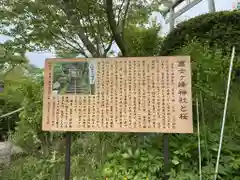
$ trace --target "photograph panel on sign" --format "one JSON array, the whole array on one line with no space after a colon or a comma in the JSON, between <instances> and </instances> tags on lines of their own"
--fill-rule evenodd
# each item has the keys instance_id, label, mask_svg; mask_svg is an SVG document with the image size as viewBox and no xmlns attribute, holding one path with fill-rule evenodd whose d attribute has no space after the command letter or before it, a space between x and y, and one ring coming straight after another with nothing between
<instances>
[{"instance_id":1,"label":"photograph panel on sign","mask_svg":"<svg viewBox=\"0 0 240 180\"><path fill-rule=\"evenodd\" d=\"M54 62L53 65L52 90L54 95L67 95L71 94L76 95L94 95L95 93L95 66L90 62L85 61L87 62Z\"/></svg>"}]
</instances>

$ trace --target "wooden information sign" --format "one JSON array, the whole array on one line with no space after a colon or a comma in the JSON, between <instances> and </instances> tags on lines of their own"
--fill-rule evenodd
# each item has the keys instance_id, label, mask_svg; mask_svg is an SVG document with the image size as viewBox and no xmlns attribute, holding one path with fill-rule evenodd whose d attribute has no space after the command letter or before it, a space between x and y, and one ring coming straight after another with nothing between
<instances>
[{"instance_id":1,"label":"wooden information sign","mask_svg":"<svg viewBox=\"0 0 240 180\"><path fill-rule=\"evenodd\" d=\"M45 63L44 95L43 116L42 129L46 131L82 131L127 132L150 132L173 133L193 133L192 114L191 79L190 57L186 56L179 56L169 57L165 57L148 57L126 58L100 58L86 59L82 58L70 59L47 59Z\"/></svg>"}]
</instances>

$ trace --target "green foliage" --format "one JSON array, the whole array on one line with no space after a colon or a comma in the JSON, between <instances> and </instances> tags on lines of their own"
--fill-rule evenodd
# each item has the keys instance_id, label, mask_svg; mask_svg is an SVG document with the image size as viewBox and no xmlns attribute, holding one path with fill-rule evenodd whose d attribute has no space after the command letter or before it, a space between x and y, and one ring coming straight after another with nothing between
<instances>
[{"instance_id":1,"label":"green foliage","mask_svg":"<svg viewBox=\"0 0 240 180\"><path fill-rule=\"evenodd\" d=\"M3 95L0 95L0 115L2 115L8 113L17 109L21 107L21 103L23 99L23 96L21 91L16 86L14 87L8 88ZM19 113L14 113L16 114L13 114L9 117L5 117L0 119L0 136L6 136L10 129L11 131L15 126L15 122L19 120Z\"/></svg>"},{"instance_id":2,"label":"green foliage","mask_svg":"<svg viewBox=\"0 0 240 180\"><path fill-rule=\"evenodd\" d=\"M41 140L38 133L40 133L41 129L42 111L42 94L43 88L41 83L38 83L30 82L25 84L23 88L24 96L24 100L22 104L24 108L24 109L20 114L20 121L17 122L17 127L16 127L13 139L15 143L19 145L22 148L28 151L36 151L37 148L41 146ZM41 138L44 139L44 137Z\"/></svg>"},{"instance_id":3,"label":"green foliage","mask_svg":"<svg viewBox=\"0 0 240 180\"><path fill-rule=\"evenodd\" d=\"M9 40L4 43L0 43L0 69L4 67L2 66L6 63L13 65L24 64L22 63L27 63L28 61L24 56L25 51L23 49L17 48L13 45L13 41Z\"/></svg>"},{"instance_id":4,"label":"green foliage","mask_svg":"<svg viewBox=\"0 0 240 180\"><path fill-rule=\"evenodd\" d=\"M155 26L148 28L142 27L130 26L126 28L125 37L127 45L128 43L129 52L129 56L150 56L157 55L159 52L160 47L162 42L162 38L158 36L158 35L160 28L161 27L155 27Z\"/></svg>"},{"instance_id":5,"label":"green foliage","mask_svg":"<svg viewBox=\"0 0 240 180\"><path fill-rule=\"evenodd\" d=\"M10 167L10 168L5 169L0 176L0 178L4 179L13 180L19 179L32 180L57 180L62 179L64 170L64 157L60 155L55 152L54 152L48 157L43 157L41 158L33 156L23 157L16 160Z\"/></svg>"},{"instance_id":6,"label":"green foliage","mask_svg":"<svg viewBox=\"0 0 240 180\"><path fill-rule=\"evenodd\" d=\"M225 90L227 78L230 55L226 56L219 50L215 48L210 48L207 44L203 44L198 42L194 42L183 47L178 51L174 52L174 55L191 55L192 59L193 81L193 91L194 123L196 118L195 109L195 98L198 93L201 110L200 123L202 158L203 178L211 180L213 177L219 141L220 123L224 106ZM136 149L132 144L128 144L123 147L121 146L118 151L110 155L105 164L103 174L108 175L110 179L119 179L127 176L131 179L146 179L147 174L150 179L158 179L162 177L163 173L162 168L163 166L162 161L157 161L162 159L163 145L161 136L157 135L153 135L144 142L144 146L139 146ZM239 128L239 113L236 107L238 107L240 102L239 89L238 87L240 82L234 82L232 85L226 126L223 147L220 162L219 175L219 179L229 180L234 179L237 175L236 167L239 167L239 154L236 152L240 149L239 142L239 134L235 128ZM171 166L170 180L198 180L198 155L197 134L191 135L170 135L170 142ZM146 161L141 160L147 157ZM158 163L153 162L152 158ZM138 152L142 152L137 156ZM156 171L151 171L156 169Z\"/></svg>"},{"instance_id":7,"label":"green foliage","mask_svg":"<svg viewBox=\"0 0 240 180\"><path fill-rule=\"evenodd\" d=\"M119 150L111 154L110 153L108 157L107 163L105 163L103 171L103 176L109 178L109 180L120 179L126 179L124 178L135 180L143 180L148 178L149 179L156 180L160 178L163 173L162 171L163 167L163 161L162 152L160 151L156 148L134 148L133 145L124 143L123 145L119 146Z\"/></svg>"},{"instance_id":8,"label":"green foliage","mask_svg":"<svg viewBox=\"0 0 240 180\"><path fill-rule=\"evenodd\" d=\"M216 46L221 49L225 52L230 53L232 46L236 46L237 53L239 53L239 35L240 29L238 25L240 22L240 11L221 11L223 12L210 13L201 15L184 22L180 23L166 38L163 43L160 55L168 55L174 52L178 49L181 49L182 46L191 43L192 39L196 39L203 43L207 42L210 47L215 47Z\"/></svg>"},{"instance_id":9,"label":"green foliage","mask_svg":"<svg viewBox=\"0 0 240 180\"><path fill-rule=\"evenodd\" d=\"M5 115L3 114L9 113L18 109L21 108L21 105L24 98L24 94L22 88L27 81L40 80L38 76L39 74L39 69L27 64L27 61L25 57L21 55L13 55L14 51L5 42L4 47L0 46L0 48L4 49L4 55L0 57L0 78L4 83L4 92L0 94L0 115ZM18 112L8 116L0 119L0 136L6 135L8 131L13 129L15 127L15 123L19 120L19 112Z\"/></svg>"},{"instance_id":10,"label":"green foliage","mask_svg":"<svg viewBox=\"0 0 240 180\"><path fill-rule=\"evenodd\" d=\"M16 48L25 52L26 49L31 51L36 50L50 50L53 46L58 55L62 56L63 54L73 56L81 55L83 56L106 57L114 39L112 36L113 33L110 29L107 18L106 9L106 2L102 0L88 0L84 1L80 0L70 1L40 0L36 1L26 0L3 0L0 10L0 33L15 38L11 42ZM114 15L116 18L118 31L122 29L129 24L142 25L146 23L150 14L158 6L151 6L152 2L146 2L142 0L131 0L128 8L125 1L113 3ZM124 13L128 9L128 14Z\"/></svg>"},{"instance_id":11,"label":"green foliage","mask_svg":"<svg viewBox=\"0 0 240 180\"><path fill-rule=\"evenodd\" d=\"M223 109L222 103L225 99L225 89L227 80L228 76L228 71L230 58L231 54L224 55L223 51L218 49L217 47L211 47L206 43L197 42L193 42L188 45L182 47L181 49L174 52L173 55L190 55L192 64L192 79L193 93L195 97L201 92L203 99L209 104L208 111L206 111L205 116L209 118L212 121L216 119L220 119L223 114L219 114ZM235 90L231 91L231 96L235 96L239 91L237 87L240 82L234 81L232 86ZM239 66L239 62L236 56L234 64L234 68ZM235 72L233 72L233 77L235 77Z\"/></svg>"}]
</instances>

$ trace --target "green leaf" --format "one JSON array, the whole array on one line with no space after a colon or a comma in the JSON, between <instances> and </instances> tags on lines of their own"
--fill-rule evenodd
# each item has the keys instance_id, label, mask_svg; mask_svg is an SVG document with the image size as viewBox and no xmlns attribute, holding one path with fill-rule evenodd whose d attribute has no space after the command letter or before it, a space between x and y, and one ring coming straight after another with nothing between
<instances>
[{"instance_id":1,"label":"green leaf","mask_svg":"<svg viewBox=\"0 0 240 180\"><path fill-rule=\"evenodd\" d=\"M172 162L174 165L178 165L180 162L178 160L174 159L173 158Z\"/></svg>"},{"instance_id":2,"label":"green leaf","mask_svg":"<svg viewBox=\"0 0 240 180\"><path fill-rule=\"evenodd\" d=\"M128 153L123 153L122 156L124 159L127 159L131 157Z\"/></svg>"}]
</instances>

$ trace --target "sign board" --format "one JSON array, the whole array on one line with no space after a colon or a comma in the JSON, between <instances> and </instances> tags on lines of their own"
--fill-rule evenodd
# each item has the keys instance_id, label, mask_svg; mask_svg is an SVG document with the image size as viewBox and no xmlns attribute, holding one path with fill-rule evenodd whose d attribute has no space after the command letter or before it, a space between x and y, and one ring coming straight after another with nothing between
<instances>
[{"instance_id":1,"label":"sign board","mask_svg":"<svg viewBox=\"0 0 240 180\"><path fill-rule=\"evenodd\" d=\"M86 59L82 58L70 59L46 59L45 65L43 116L42 129L46 131L93 131L116 132L150 132L173 133L193 133L192 114L191 83L191 78L190 57L186 56L166 57L106 58Z\"/></svg>"}]
</instances>

